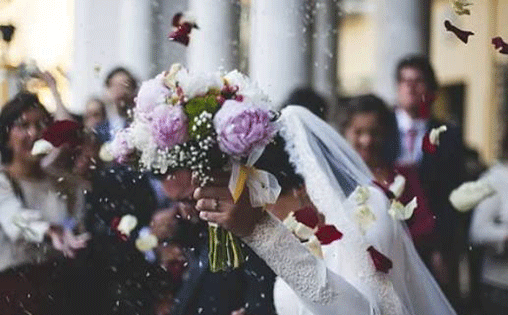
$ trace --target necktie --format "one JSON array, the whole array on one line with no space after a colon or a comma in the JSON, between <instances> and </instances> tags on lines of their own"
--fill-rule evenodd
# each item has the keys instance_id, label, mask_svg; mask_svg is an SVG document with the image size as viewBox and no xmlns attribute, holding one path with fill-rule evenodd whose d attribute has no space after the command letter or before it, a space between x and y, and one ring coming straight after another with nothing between
<instances>
[{"instance_id":1,"label":"necktie","mask_svg":"<svg viewBox=\"0 0 508 315\"><path fill-rule=\"evenodd\" d=\"M414 150L416 137L417 135L417 130L412 127L413 128L409 129L407 133L408 149L410 156L413 157Z\"/></svg>"}]
</instances>

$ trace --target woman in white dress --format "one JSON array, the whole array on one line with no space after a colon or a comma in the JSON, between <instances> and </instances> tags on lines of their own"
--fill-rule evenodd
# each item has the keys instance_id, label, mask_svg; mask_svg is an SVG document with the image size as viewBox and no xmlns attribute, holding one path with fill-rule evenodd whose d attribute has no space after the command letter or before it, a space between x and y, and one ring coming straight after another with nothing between
<instances>
[{"instance_id":1,"label":"woman in white dress","mask_svg":"<svg viewBox=\"0 0 508 315\"><path fill-rule=\"evenodd\" d=\"M2 162L0 177L0 270L26 263L34 263L43 261L50 256L55 254L54 249L61 251L64 255L72 257L77 249L84 247L86 243L86 237L77 238L64 226L67 219L77 214L79 206L75 201L73 187L53 176L47 174L41 166L41 158L31 154L34 142L40 138L44 129L52 122L50 116L34 94L21 92L10 101L4 105L0 114L0 147Z\"/></svg>"},{"instance_id":2,"label":"woman in white dress","mask_svg":"<svg viewBox=\"0 0 508 315\"><path fill-rule=\"evenodd\" d=\"M276 284L274 293L277 311L282 314L456 314L417 254L405 226L388 215L389 201L381 190L371 185L373 178L361 159L331 127L301 107L291 106L281 111L280 122L282 126L280 132L286 143L285 149L294 168L304 181L305 195L317 211L323 214L327 224L332 224L343 234L342 238L322 247L324 259L314 257L280 221L258 209L252 209L246 200L235 205L227 196L227 188L209 187L198 188L194 194L201 219L215 222L240 236L274 271L280 278ZM367 230L355 223L359 198L371 210L375 218ZM387 273L377 270L369 253L370 245L393 261L393 267ZM298 210L299 197L294 197L289 193L279 198L278 204L286 207L285 211L276 206L274 210L280 218L292 211ZM353 192L358 186L369 187L363 197ZM261 167L270 170L268 165L274 162L273 158ZM277 170L271 170L277 176Z\"/></svg>"}]
</instances>

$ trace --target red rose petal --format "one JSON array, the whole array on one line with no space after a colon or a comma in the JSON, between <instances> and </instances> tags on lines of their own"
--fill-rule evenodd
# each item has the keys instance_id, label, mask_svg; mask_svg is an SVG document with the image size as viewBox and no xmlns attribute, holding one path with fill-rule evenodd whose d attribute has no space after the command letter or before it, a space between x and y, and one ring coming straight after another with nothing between
<instances>
[{"instance_id":1,"label":"red rose petal","mask_svg":"<svg viewBox=\"0 0 508 315\"><path fill-rule=\"evenodd\" d=\"M311 228L315 228L318 224L319 223L319 219L317 213L317 211L313 208L308 206L298 210L294 213L295 218L298 222L302 223Z\"/></svg>"},{"instance_id":2,"label":"red rose petal","mask_svg":"<svg viewBox=\"0 0 508 315\"><path fill-rule=\"evenodd\" d=\"M68 144L72 147L78 146L81 142L79 135L81 129L81 125L75 121L67 120L63 120L59 121L56 121L43 132L42 138L47 141L51 143L54 147L58 147L64 144Z\"/></svg>"},{"instance_id":3,"label":"red rose petal","mask_svg":"<svg viewBox=\"0 0 508 315\"><path fill-rule=\"evenodd\" d=\"M451 32L455 34L461 41L467 44L469 36L474 35L474 33L470 31L464 31L451 24L451 22L447 20L444 23L446 30Z\"/></svg>"},{"instance_id":4,"label":"red rose petal","mask_svg":"<svg viewBox=\"0 0 508 315\"><path fill-rule=\"evenodd\" d=\"M325 225L321 227L320 227L316 233L315 234L318 239L322 245L326 245L331 243L336 240L341 239L343 235L340 231L337 230L335 226L331 225Z\"/></svg>"},{"instance_id":5,"label":"red rose petal","mask_svg":"<svg viewBox=\"0 0 508 315\"><path fill-rule=\"evenodd\" d=\"M118 226L121 220L121 218L119 217L114 217L111 221L110 226L111 230L115 233L116 238L120 241L125 242L127 241L129 237L119 231L118 230Z\"/></svg>"},{"instance_id":6,"label":"red rose petal","mask_svg":"<svg viewBox=\"0 0 508 315\"><path fill-rule=\"evenodd\" d=\"M424 137L422 143L422 148L423 152L430 154L435 154L437 151L437 146L431 143L429 133L427 133Z\"/></svg>"},{"instance_id":7,"label":"red rose petal","mask_svg":"<svg viewBox=\"0 0 508 315\"><path fill-rule=\"evenodd\" d=\"M172 20L172 24L174 27L178 27L180 24L181 19L183 15L183 13L179 12L180 13L176 13L173 17Z\"/></svg>"},{"instance_id":8,"label":"red rose petal","mask_svg":"<svg viewBox=\"0 0 508 315\"><path fill-rule=\"evenodd\" d=\"M189 36L189 32L186 32L182 27L178 27L177 29L171 32L168 36L169 39L176 42L183 44L184 46L188 46L190 40Z\"/></svg>"},{"instance_id":9,"label":"red rose petal","mask_svg":"<svg viewBox=\"0 0 508 315\"><path fill-rule=\"evenodd\" d=\"M506 54L508 54L508 44L500 37L496 37L492 39L492 44L494 45L495 49L499 51L499 53ZM497 49L502 48L499 50Z\"/></svg>"},{"instance_id":10,"label":"red rose petal","mask_svg":"<svg viewBox=\"0 0 508 315\"><path fill-rule=\"evenodd\" d=\"M368 251L375 266L377 271L382 271L380 272L388 273L389 271L393 266L393 265L392 261L385 256L374 248L375 247L371 246L366 250Z\"/></svg>"}]
</instances>

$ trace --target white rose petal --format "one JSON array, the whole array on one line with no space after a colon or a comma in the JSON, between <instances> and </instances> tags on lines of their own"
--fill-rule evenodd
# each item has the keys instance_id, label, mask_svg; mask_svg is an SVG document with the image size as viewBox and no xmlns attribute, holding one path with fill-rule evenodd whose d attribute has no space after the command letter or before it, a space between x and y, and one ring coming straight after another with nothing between
<instances>
[{"instance_id":1,"label":"white rose petal","mask_svg":"<svg viewBox=\"0 0 508 315\"><path fill-rule=\"evenodd\" d=\"M138 250L142 252L146 252L151 250L158 246L158 240L156 236L152 234L144 234L146 235L141 235L136 239L135 244L135 245Z\"/></svg>"},{"instance_id":2,"label":"white rose petal","mask_svg":"<svg viewBox=\"0 0 508 315\"><path fill-rule=\"evenodd\" d=\"M110 149L111 143L109 142L105 142L101 147L99 153L99 157L102 161L106 162L110 162L113 161L114 157L112 153L111 152L111 147Z\"/></svg>"},{"instance_id":3,"label":"white rose petal","mask_svg":"<svg viewBox=\"0 0 508 315\"><path fill-rule=\"evenodd\" d=\"M121 219L117 228L118 231L127 236L129 236L132 231L136 226L138 222L137 218L135 216L128 214L129 215L124 215Z\"/></svg>"},{"instance_id":4,"label":"white rose petal","mask_svg":"<svg viewBox=\"0 0 508 315\"><path fill-rule=\"evenodd\" d=\"M42 139L40 139L36 141L35 142L30 153L35 156L40 155L46 155L52 150L55 148L51 143L46 140Z\"/></svg>"},{"instance_id":5,"label":"white rose petal","mask_svg":"<svg viewBox=\"0 0 508 315\"><path fill-rule=\"evenodd\" d=\"M396 200L392 201L392 203L388 212L392 217L393 219L398 220L406 220L410 218L413 214L418 205L417 204L417 199L415 196L408 204L404 206L403 204Z\"/></svg>"},{"instance_id":6,"label":"white rose petal","mask_svg":"<svg viewBox=\"0 0 508 315\"><path fill-rule=\"evenodd\" d=\"M354 216L354 220L358 225L363 234L376 220L376 217L369 206L367 205L360 205L355 211Z\"/></svg>"},{"instance_id":7,"label":"white rose petal","mask_svg":"<svg viewBox=\"0 0 508 315\"><path fill-rule=\"evenodd\" d=\"M456 189L452 191L449 197L451 204L459 211L464 212L473 209L477 205L483 200L494 193L495 191L490 184L486 177L477 181L464 183Z\"/></svg>"},{"instance_id":8,"label":"white rose petal","mask_svg":"<svg viewBox=\"0 0 508 315\"><path fill-rule=\"evenodd\" d=\"M294 231L294 233L299 239L304 240L308 240L314 236L314 230L310 228L304 224L300 223L298 223Z\"/></svg>"},{"instance_id":9,"label":"white rose petal","mask_svg":"<svg viewBox=\"0 0 508 315\"><path fill-rule=\"evenodd\" d=\"M445 125L439 126L441 127L431 129L429 136L429 140L432 145L439 146L439 140L440 134L446 131L447 131L447 127Z\"/></svg>"},{"instance_id":10,"label":"white rose petal","mask_svg":"<svg viewBox=\"0 0 508 315\"><path fill-rule=\"evenodd\" d=\"M399 174L395 176L393 183L389 186L389 190L394 194L395 198L399 198L402 194L405 188L406 181L405 177Z\"/></svg>"},{"instance_id":11,"label":"white rose petal","mask_svg":"<svg viewBox=\"0 0 508 315\"><path fill-rule=\"evenodd\" d=\"M354 195L354 197L358 205L362 205L366 203L370 197L370 191L368 187L360 186L358 186L353 193Z\"/></svg>"},{"instance_id":12,"label":"white rose petal","mask_svg":"<svg viewBox=\"0 0 508 315\"><path fill-rule=\"evenodd\" d=\"M283 221L283 223L286 227L289 230L293 232L297 227L298 222L299 223L296 219L294 215L294 212L291 212Z\"/></svg>"}]
</instances>

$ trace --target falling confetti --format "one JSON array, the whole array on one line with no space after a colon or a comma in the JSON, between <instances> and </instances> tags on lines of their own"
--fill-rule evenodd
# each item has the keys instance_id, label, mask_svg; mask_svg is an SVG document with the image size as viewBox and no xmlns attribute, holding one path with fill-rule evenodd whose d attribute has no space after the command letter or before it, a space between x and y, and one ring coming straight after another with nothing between
<instances>
[{"instance_id":1,"label":"falling confetti","mask_svg":"<svg viewBox=\"0 0 508 315\"><path fill-rule=\"evenodd\" d=\"M499 53L504 54L508 54L508 44L499 36L492 39L492 43L494 46L496 50L498 50ZM499 49L500 48L502 49Z\"/></svg>"},{"instance_id":2,"label":"falling confetti","mask_svg":"<svg viewBox=\"0 0 508 315\"><path fill-rule=\"evenodd\" d=\"M174 30L168 34L168 39L183 44L184 46L188 46L190 38L189 36L193 28L199 29L198 28L197 24L193 21L184 17L183 13L177 13L173 18L172 23Z\"/></svg>"},{"instance_id":3,"label":"falling confetti","mask_svg":"<svg viewBox=\"0 0 508 315\"><path fill-rule=\"evenodd\" d=\"M447 20L444 23L444 25L447 31L449 31L453 33L463 42L467 44L469 36L474 35L474 33L470 31L464 31L451 24L451 22Z\"/></svg>"},{"instance_id":4,"label":"falling confetti","mask_svg":"<svg viewBox=\"0 0 508 315\"><path fill-rule=\"evenodd\" d=\"M473 5L473 3L466 0L452 0L452 7L457 15L470 15L471 13L468 7L469 6Z\"/></svg>"}]
</instances>

